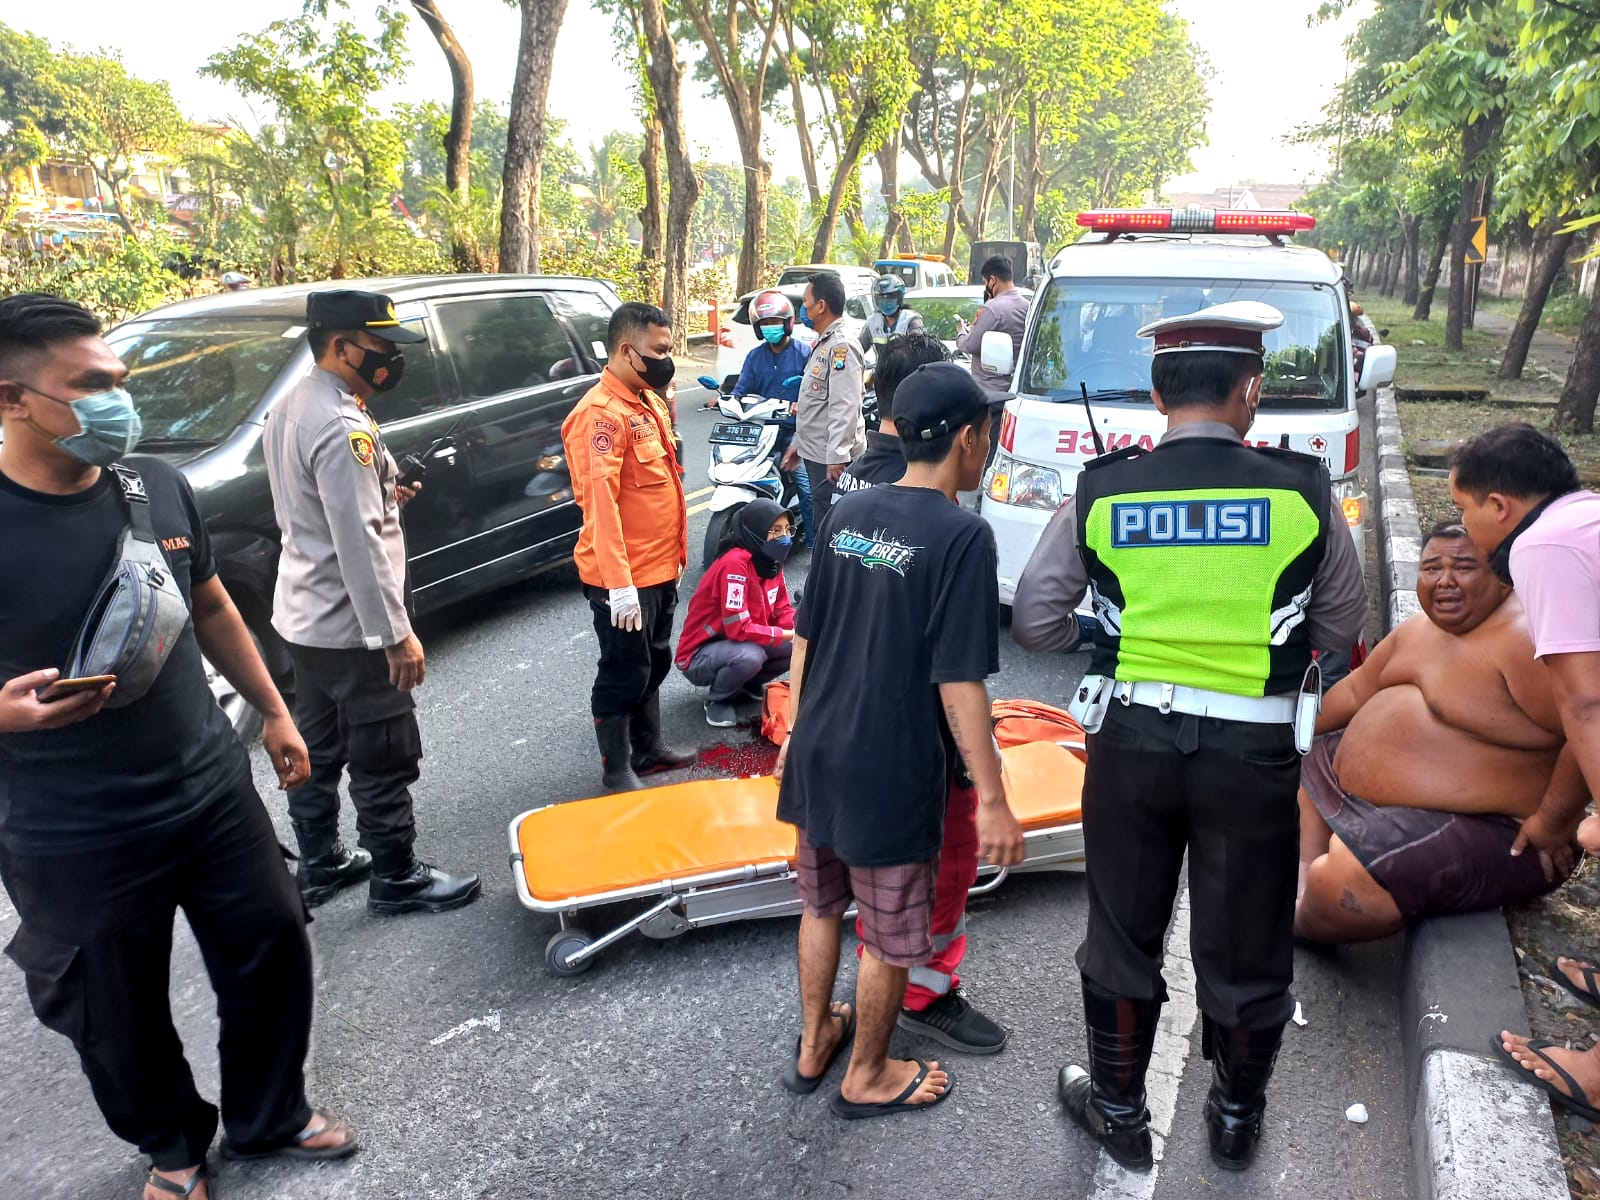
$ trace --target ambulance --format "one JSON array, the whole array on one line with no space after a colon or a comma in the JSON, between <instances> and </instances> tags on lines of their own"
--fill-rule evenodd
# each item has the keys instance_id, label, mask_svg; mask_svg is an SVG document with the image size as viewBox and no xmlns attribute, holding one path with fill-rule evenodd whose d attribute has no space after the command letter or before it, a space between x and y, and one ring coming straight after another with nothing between
<instances>
[{"instance_id":1,"label":"ambulance","mask_svg":"<svg viewBox=\"0 0 1600 1200\"><path fill-rule=\"evenodd\" d=\"M1373 346L1364 357L1361 379L1354 376L1348 297L1341 266L1316 249L1290 245L1291 235L1314 227L1314 217L1293 211L1187 209L1090 210L1076 219L1089 233L1057 254L1032 307L1018 358L1007 334L987 333L979 350L986 367L1013 376L1014 397L1008 400L996 436L996 451L982 483L980 511L996 533L1000 598L1008 606L1045 524L1075 491L1077 472L1101 450L1155 446L1166 426L1150 399L1152 342L1136 335L1147 322L1231 301L1258 300L1284 313L1284 325L1266 335L1265 384L1249 443L1291 449L1317 456L1328 466L1340 512L1364 560L1368 501L1359 476L1361 441L1356 396L1392 382L1396 361L1393 346Z\"/></svg>"}]
</instances>

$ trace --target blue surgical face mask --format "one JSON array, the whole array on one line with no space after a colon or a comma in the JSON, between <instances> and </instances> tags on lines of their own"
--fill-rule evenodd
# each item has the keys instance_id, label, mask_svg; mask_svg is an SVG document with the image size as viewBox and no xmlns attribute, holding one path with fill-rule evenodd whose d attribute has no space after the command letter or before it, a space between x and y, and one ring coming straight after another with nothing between
<instances>
[{"instance_id":1,"label":"blue surgical face mask","mask_svg":"<svg viewBox=\"0 0 1600 1200\"><path fill-rule=\"evenodd\" d=\"M57 403L66 404L72 408L80 426L79 434L55 438L55 444L68 454L90 465L105 467L115 462L135 448L142 434L142 423L128 392L120 387L67 402L32 388L28 389Z\"/></svg>"},{"instance_id":2,"label":"blue surgical face mask","mask_svg":"<svg viewBox=\"0 0 1600 1200\"><path fill-rule=\"evenodd\" d=\"M815 328L808 310L803 304L798 313L798 318L802 324L808 328Z\"/></svg>"},{"instance_id":3,"label":"blue surgical face mask","mask_svg":"<svg viewBox=\"0 0 1600 1200\"><path fill-rule=\"evenodd\" d=\"M878 308L881 314L886 317L892 317L899 311L900 305L898 301L892 300L887 301L879 301Z\"/></svg>"},{"instance_id":4,"label":"blue surgical face mask","mask_svg":"<svg viewBox=\"0 0 1600 1200\"><path fill-rule=\"evenodd\" d=\"M778 346L789 336L781 325L761 325L760 333L765 342L771 346Z\"/></svg>"},{"instance_id":5,"label":"blue surgical face mask","mask_svg":"<svg viewBox=\"0 0 1600 1200\"><path fill-rule=\"evenodd\" d=\"M788 534L775 538L771 538L766 541L762 550L763 557L781 566L788 556L792 545L792 539Z\"/></svg>"}]
</instances>

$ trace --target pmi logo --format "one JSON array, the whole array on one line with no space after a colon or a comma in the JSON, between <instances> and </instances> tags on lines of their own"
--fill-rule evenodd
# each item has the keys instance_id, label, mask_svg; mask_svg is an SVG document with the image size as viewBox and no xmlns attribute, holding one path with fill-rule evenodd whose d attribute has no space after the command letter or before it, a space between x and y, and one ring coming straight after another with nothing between
<instances>
[{"instance_id":1,"label":"pmi logo","mask_svg":"<svg viewBox=\"0 0 1600 1200\"><path fill-rule=\"evenodd\" d=\"M1189 545L1263 546L1270 543L1270 500L1262 498L1160 501L1112 503L1112 544L1114 548Z\"/></svg>"}]
</instances>

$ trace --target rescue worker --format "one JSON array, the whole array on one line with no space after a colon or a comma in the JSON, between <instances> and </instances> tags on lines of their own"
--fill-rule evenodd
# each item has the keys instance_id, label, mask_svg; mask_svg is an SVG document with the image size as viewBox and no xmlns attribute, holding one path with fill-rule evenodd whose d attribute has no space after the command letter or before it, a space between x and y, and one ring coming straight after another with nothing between
<instances>
[{"instance_id":1,"label":"rescue worker","mask_svg":"<svg viewBox=\"0 0 1600 1200\"><path fill-rule=\"evenodd\" d=\"M598 382L562 423L562 441L583 523L574 556L599 641L600 657L590 705L603 764L602 784L609 792L640 789L639 775L689 766L696 754L668 747L662 739L658 690L673 664L672 635L678 584L687 556L687 513L670 420L662 394L674 377L670 320L659 307L631 301L614 310L608 326L608 362Z\"/></svg>"},{"instance_id":2,"label":"rescue worker","mask_svg":"<svg viewBox=\"0 0 1600 1200\"><path fill-rule=\"evenodd\" d=\"M876 308L860 331L860 343L863 350L884 346L891 337L924 331L924 323L920 314L905 305L906 283L896 275L883 274L875 281L872 288L872 295Z\"/></svg>"},{"instance_id":3,"label":"rescue worker","mask_svg":"<svg viewBox=\"0 0 1600 1200\"><path fill-rule=\"evenodd\" d=\"M400 324L388 296L343 289L308 294L305 324L316 365L274 409L266 423L263 448L282 547L274 598L273 626L287 643L296 670L295 718L310 755L311 779L289 796L289 809L300 852L298 883L307 906L322 904L340 889L371 874L367 905L372 913L437 912L469 904L481 891L477 874L451 875L415 858L412 784L418 779L422 748L412 691L425 680L425 651L412 629L406 547L398 509L417 489L404 488L367 402L398 385L405 365L400 345L425 342L424 333ZM339 779L346 766L362 851L347 851L338 835Z\"/></svg>"},{"instance_id":4,"label":"rescue worker","mask_svg":"<svg viewBox=\"0 0 1600 1200\"><path fill-rule=\"evenodd\" d=\"M812 500L812 531L819 531L832 502L836 480L865 447L865 421L862 408L864 391L864 361L861 348L843 323L845 296L843 282L836 272L819 272L811 276L802 300L802 318L819 332L800 387L794 447L809 477Z\"/></svg>"},{"instance_id":5,"label":"rescue worker","mask_svg":"<svg viewBox=\"0 0 1600 1200\"><path fill-rule=\"evenodd\" d=\"M736 399L749 395L787 400L790 406L787 417L779 421L780 431L773 451L781 460L793 442L800 382L813 347L793 337L794 309L788 298L774 288L756 296L750 306L751 321L762 342L747 354L740 375L731 393ZM800 544L806 544L811 518L811 491L809 479L804 470L788 466L787 470L793 476L800 501Z\"/></svg>"},{"instance_id":6,"label":"rescue worker","mask_svg":"<svg viewBox=\"0 0 1600 1200\"><path fill-rule=\"evenodd\" d=\"M1087 936L1078 951L1089 1045L1088 1070L1068 1065L1059 1076L1060 1100L1123 1166L1143 1170L1153 1165L1144 1083L1165 991L1160 957L1187 848L1197 997L1203 1016L1202 1051L1215 1068L1205 1111L1212 1161L1228 1171L1248 1167L1261 1132L1267 1085L1292 1004L1292 926L1296 891L1299 757L1308 749L1320 690L1311 651L1345 650L1362 631L1367 603L1360 563L1322 463L1308 455L1242 445L1261 398L1265 332L1283 323L1278 310L1247 300L1156 321L1138 331L1155 342L1151 400L1168 419L1167 432L1152 451L1130 448L1091 460L1079 476L1076 496L1052 518L1018 584L1012 634L1027 649L1071 651L1081 638L1076 608L1087 588L1100 624L1090 668L1070 707L1090 735L1082 805L1090 907Z\"/></svg>"}]
</instances>

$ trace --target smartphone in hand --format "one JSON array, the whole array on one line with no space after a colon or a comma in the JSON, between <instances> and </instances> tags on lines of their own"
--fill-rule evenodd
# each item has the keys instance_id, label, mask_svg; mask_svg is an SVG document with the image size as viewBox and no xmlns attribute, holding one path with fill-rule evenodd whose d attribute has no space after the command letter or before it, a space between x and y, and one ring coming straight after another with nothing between
<instances>
[{"instance_id":1,"label":"smartphone in hand","mask_svg":"<svg viewBox=\"0 0 1600 1200\"><path fill-rule=\"evenodd\" d=\"M35 690L36 698L42 703L51 703L85 691L97 691L116 681L116 675L98 675L85 677L58 679Z\"/></svg>"}]
</instances>

